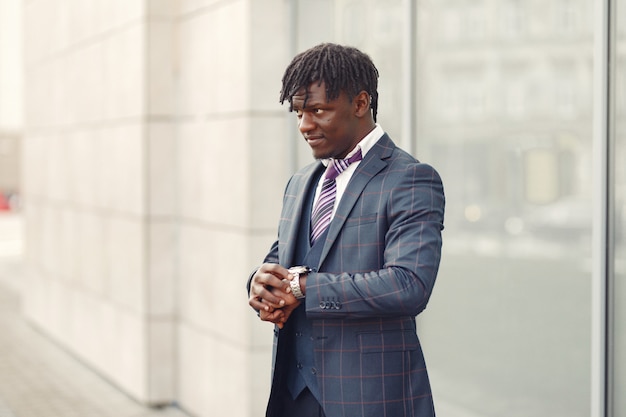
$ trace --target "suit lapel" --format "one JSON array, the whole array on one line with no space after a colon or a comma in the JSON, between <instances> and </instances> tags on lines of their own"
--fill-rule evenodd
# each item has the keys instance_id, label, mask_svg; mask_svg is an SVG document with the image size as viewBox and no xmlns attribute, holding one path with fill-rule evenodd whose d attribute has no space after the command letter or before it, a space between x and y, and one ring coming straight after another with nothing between
<instances>
[{"instance_id":1,"label":"suit lapel","mask_svg":"<svg viewBox=\"0 0 626 417\"><path fill-rule=\"evenodd\" d=\"M330 224L319 264L321 265L326 257L350 213L369 181L383 169L388 165L385 159L389 158L395 146L387 134L384 134L378 142L369 150L351 178L340 202L334 217Z\"/></svg>"},{"instance_id":2,"label":"suit lapel","mask_svg":"<svg viewBox=\"0 0 626 417\"><path fill-rule=\"evenodd\" d=\"M310 213L305 216L305 210L310 210L306 205L307 197L309 193L314 192L312 188L316 187L320 172L324 170L323 163L319 162L311 164L309 169L302 173L302 185L297 187L296 196L294 197L293 216L290 223L285 237L281 237L281 241L289 243L279 246L279 258L283 265L292 265L294 261L296 245L292 243L297 241L299 233L301 233L301 225L303 217L310 218Z\"/></svg>"}]
</instances>

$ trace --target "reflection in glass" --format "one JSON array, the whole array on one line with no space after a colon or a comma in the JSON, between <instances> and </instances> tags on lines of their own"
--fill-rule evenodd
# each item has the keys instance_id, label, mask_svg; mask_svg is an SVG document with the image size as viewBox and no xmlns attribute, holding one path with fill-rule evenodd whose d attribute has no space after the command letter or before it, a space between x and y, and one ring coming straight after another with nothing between
<instances>
[{"instance_id":1,"label":"reflection in glass","mask_svg":"<svg viewBox=\"0 0 626 417\"><path fill-rule=\"evenodd\" d=\"M592 33L587 30L593 16L587 12L591 1L536 3L518 0L468 2L418 2L419 22L427 22L416 29L419 47L417 83L418 157L438 167L446 186L447 203L444 254L439 280L423 325L422 337L433 378L433 389L442 415L546 417L587 417L590 403L590 255L591 220L592 54Z\"/></svg>"},{"instance_id":2,"label":"reflection in glass","mask_svg":"<svg viewBox=\"0 0 626 417\"><path fill-rule=\"evenodd\" d=\"M417 52L416 92L402 84L408 67L405 54L409 2L401 0L298 0L298 51L324 40L355 45L370 53L381 72L379 122L401 144L405 96L414 93L418 103L413 112L417 127L416 156L440 170L446 189L447 202L443 262L431 302L420 323L420 333L431 376L438 415L453 417L587 417L590 409L590 302L591 189L593 0L552 0L548 3L519 0L490 0L418 1L415 27ZM620 190L624 196L624 171Z\"/></svg>"}]
</instances>

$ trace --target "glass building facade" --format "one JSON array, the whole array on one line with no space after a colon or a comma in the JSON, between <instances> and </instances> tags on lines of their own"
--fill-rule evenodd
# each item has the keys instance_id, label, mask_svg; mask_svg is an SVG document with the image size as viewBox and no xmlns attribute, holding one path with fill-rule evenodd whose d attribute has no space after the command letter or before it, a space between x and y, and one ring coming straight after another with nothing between
<instances>
[{"instance_id":1,"label":"glass building facade","mask_svg":"<svg viewBox=\"0 0 626 417\"><path fill-rule=\"evenodd\" d=\"M284 182L297 166L311 163L310 149L300 140L293 117L277 104L281 72L293 55L322 41L350 44L370 53L380 72L378 121L398 145L437 168L444 181L447 199L443 260L429 308L417 319L439 417L626 417L626 0L278 0L84 1L0 0L0 143L0 178L7 167L7 131L20 131L27 273L24 307L30 321L136 399L153 404L174 401L194 415L260 415L268 395L272 331L251 312L244 297L242 280L274 239ZM215 181L233 163L220 155L241 154L246 161L289 160L289 164L241 164L230 182ZM24 46L23 59L13 59L22 44L9 39L8 32L19 32ZM233 327L214 319L221 311L228 311ZM227 204L213 204L211 193L226 195ZM25 107L18 90L23 78Z\"/></svg>"},{"instance_id":2,"label":"glass building facade","mask_svg":"<svg viewBox=\"0 0 626 417\"><path fill-rule=\"evenodd\" d=\"M292 46L294 54L323 40L355 45L370 53L380 71L379 122L397 143L439 170L446 186L447 204L444 254L438 281L428 309L418 321L440 415L448 416L571 417L600 416L626 417L626 306L625 259L626 201L626 1L552 0L545 2L521 0L448 0L444 1L300 0L292 5ZM306 163L311 158L304 149L299 162Z\"/></svg>"}]
</instances>

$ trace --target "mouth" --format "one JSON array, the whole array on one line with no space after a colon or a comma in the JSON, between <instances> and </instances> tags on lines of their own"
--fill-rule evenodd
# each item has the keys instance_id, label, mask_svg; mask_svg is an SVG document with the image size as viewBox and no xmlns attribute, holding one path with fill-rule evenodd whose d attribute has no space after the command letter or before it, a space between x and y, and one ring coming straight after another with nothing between
<instances>
[{"instance_id":1,"label":"mouth","mask_svg":"<svg viewBox=\"0 0 626 417\"><path fill-rule=\"evenodd\" d=\"M323 136L305 136L305 139L309 145L309 146L314 147L318 145L324 140Z\"/></svg>"}]
</instances>

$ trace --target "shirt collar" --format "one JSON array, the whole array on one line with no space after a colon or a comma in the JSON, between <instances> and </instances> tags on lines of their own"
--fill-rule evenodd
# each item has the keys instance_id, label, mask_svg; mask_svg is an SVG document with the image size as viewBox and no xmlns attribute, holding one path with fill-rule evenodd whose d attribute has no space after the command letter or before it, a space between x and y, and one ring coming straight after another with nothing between
<instances>
[{"instance_id":1,"label":"shirt collar","mask_svg":"<svg viewBox=\"0 0 626 417\"><path fill-rule=\"evenodd\" d=\"M356 153L358 149L360 149L363 157L364 158L366 154L380 138L384 135L384 131L382 127L378 124L376 124L375 128L369 133L349 152L345 158L349 158ZM330 158L325 159L321 159L324 166L329 166Z\"/></svg>"}]
</instances>

